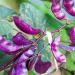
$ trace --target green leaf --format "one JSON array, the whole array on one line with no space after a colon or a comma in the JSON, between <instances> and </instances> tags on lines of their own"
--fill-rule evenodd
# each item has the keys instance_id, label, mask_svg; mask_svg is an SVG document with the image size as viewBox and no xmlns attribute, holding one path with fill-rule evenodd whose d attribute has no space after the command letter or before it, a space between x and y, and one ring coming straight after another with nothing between
<instances>
[{"instance_id":1,"label":"green leaf","mask_svg":"<svg viewBox=\"0 0 75 75\"><path fill-rule=\"evenodd\" d=\"M4 56L2 57L0 57L0 67L4 64L11 60L13 56L11 55L4 54Z\"/></svg>"},{"instance_id":2,"label":"green leaf","mask_svg":"<svg viewBox=\"0 0 75 75\"><path fill-rule=\"evenodd\" d=\"M46 7L43 1L39 0L40 1L36 0L31 0L30 3L22 3L20 6L20 14L23 19L31 25L35 27L43 29L47 29L51 30L59 28L64 25L63 24L62 22L58 20L54 17L53 16L51 13L50 11L49 13L49 8Z\"/></svg>"},{"instance_id":3,"label":"green leaf","mask_svg":"<svg viewBox=\"0 0 75 75\"><path fill-rule=\"evenodd\" d=\"M59 49L61 53L65 54L66 52L66 51L60 48L61 49Z\"/></svg>"},{"instance_id":4,"label":"green leaf","mask_svg":"<svg viewBox=\"0 0 75 75\"><path fill-rule=\"evenodd\" d=\"M50 61L51 59L51 55L50 51L49 51L46 49L45 49L41 52L42 56L42 60L46 62L46 61Z\"/></svg>"},{"instance_id":5,"label":"green leaf","mask_svg":"<svg viewBox=\"0 0 75 75\"><path fill-rule=\"evenodd\" d=\"M0 6L0 19L4 19L8 17L9 16L11 16L17 13L14 11L14 10L1 5Z\"/></svg>"},{"instance_id":6,"label":"green leaf","mask_svg":"<svg viewBox=\"0 0 75 75\"><path fill-rule=\"evenodd\" d=\"M15 0L20 4L24 2L28 2L30 0Z\"/></svg>"},{"instance_id":7,"label":"green leaf","mask_svg":"<svg viewBox=\"0 0 75 75\"><path fill-rule=\"evenodd\" d=\"M36 55L39 51L42 57L42 60L45 61L50 61L51 56L50 49L47 45L48 45L48 41L47 44L46 44L44 40L42 40L38 42L38 45L37 50L36 50L34 55ZM44 47L45 44L45 49Z\"/></svg>"},{"instance_id":8,"label":"green leaf","mask_svg":"<svg viewBox=\"0 0 75 75\"><path fill-rule=\"evenodd\" d=\"M36 74L32 71L30 71L29 70L28 75L34 75Z\"/></svg>"},{"instance_id":9,"label":"green leaf","mask_svg":"<svg viewBox=\"0 0 75 75\"><path fill-rule=\"evenodd\" d=\"M70 55L67 56L67 61L65 65L66 68L71 71L75 71L75 65Z\"/></svg>"},{"instance_id":10,"label":"green leaf","mask_svg":"<svg viewBox=\"0 0 75 75\"><path fill-rule=\"evenodd\" d=\"M75 52L71 52L70 55L71 53L71 58L75 63Z\"/></svg>"},{"instance_id":11,"label":"green leaf","mask_svg":"<svg viewBox=\"0 0 75 75\"><path fill-rule=\"evenodd\" d=\"M65 41L68 42L69 42L70 38L69 40L69 35L67 33L65 29L63 29L63 31L61 33L61 40L65 42ZM66 38L65 39L65 37L66 37Z\"/></svg>"},{"instance_id":12,"label":"green leaf","mask_svg":"<svg viewBox=\"0 0 75 75\"><path fill-rule=\"evenodd\" d=\"M48 0L44 1L45 6L49 9L50 9L50 5L51 1L46 1Z\"/></svg>"},{"instance_id":13,"label":"green leaf","mask_svg":"<svg viewBox=\"0 0 75 75\"><path fill-rule=\"evenodd\" d=\"M51 16L52 15L47 14L46 17L46 25L47 29L52 31L53 30L57 29L63 26L65 24L63 23Z\"/></svg>"},{"instance_id":14,"label":"green leaf","mask_svg":"<svg viewBox=\"0 0 75 75\"><path fill-rule=\"evenodd\" d=\"M62 75L72 75L70 72L66 71L62 71Z\"/></svg>"},{"instance_id":15,"label":"green leaf","mask_svg":"<svg viewBox=\"0 0 75 75\"><path fill-rule=\"evenodd\" d=\"M0 35L6 35L10 33L11 33L12 29L13 29L13 26L11 25L12 24L7 21L3 20L1 21L0 22Z\"/></svg>"},{"instance_id":16,"label":"green leaf","mask_svg":"<svg viewBox=\"0 0 75 75\"><path fill-rule=\"evenodd\" d=\"M54 17L50 9L51 7L51 2L50 4L50 8L48 8L44 5L38 4L39 3L38 0L34 0L30 0L30 2L32 5L33 6L36 8L40 11L43 11L41 12L45 14L47 18L47 22L46 23L48 23L49 26L48 27L52 26L50 27L54 28L56 28L54 27L58 28L63 25L63 23ZM42 0L39 0L40 1ZM33 1L34 1L34 2L33 3ZM42 2L43 2L44 1L42 1ZM46 24L46 25L47 25L48 24Z\"/></svg>"},{"instance_id":17,"label":"green leaf","mask_svg":"<svg viewBox=\"0 0 75 75\"><path fill-rule=\"evenodd\" d=\"M4 72L2 71L1 70L0 75L4 75Z\"/></svg>"},{"instance_id":18,"label":"green leaf","mask_svg":"<svg viewBox=\"0 0 75 75\"><path fill-rule=\"evenodd\" d=\"M0 51L0 58L4 57L5 53L2 51Z\"/></svg>"},{"instance_id":19,"label":"green leaf","mask_svg":"<svg viewBox=\"0 0 75 75\"><path fill-rule=\"evenodd\" d=\"M21 3L20 9L20 13L22 18L28 23L34 27L35 27L39 28L44 29L45 24L46 24L45 20L45 16L44 13L43 13L35 8L35 7L28 3L26 4L27 3L23 3L22 5Z\"/></svg>"},{"instance_id":20,"label":"green leaf","mask_svg":"<svg viewBox=\"0 0 75 75\"><path fill-rule=\"evenodd\" d=\"M36 55L39 51L40 53L44 50L43 47L44 43L43 40L41 40L36 44L38 44L37 49L38 50L36 50L34 55Z\"/></svg>"},{"instance_id":21,"label":"green leaf","mask_svg":"<svg viewBox=\"0 0 75 75\"><path fill-rule=\"evenodd\" d=\"M44 44L46 48L43 49L41 53L42 55L42 60L45 61L50 61L51 59L51 54L50 49L50 45L48 45L49 43L48 42L48 38L46 36L43 40Z\"/></svg>"}]
</instances>

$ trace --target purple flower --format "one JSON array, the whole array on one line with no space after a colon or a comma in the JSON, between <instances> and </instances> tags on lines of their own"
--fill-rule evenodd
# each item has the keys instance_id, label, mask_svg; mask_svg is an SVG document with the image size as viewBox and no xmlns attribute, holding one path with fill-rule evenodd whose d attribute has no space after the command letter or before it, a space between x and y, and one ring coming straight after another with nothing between
<instances>
[{"instance_id":1,"label":"purple flower","mask_svg":"<svg viewBox=\"0 0 75 75\"><path fill-rule=\"evenodd\" d=\"M56 37L58 38L54 38L56 39L52 41L51 46L51 50L53 54L57 61L57 62L62 63L66 62L66 58L65 55L64 55L60 52L58 46L59 48L60 40L60 36Z\"/></svg>"},{"instance_id":2,"label":"purple flower","mask_svg":"<svg viewBox=\"0 0 75 75\"><path fill-rule=\"evenodd\" d=\"M27 38L22 35L23 34L19 32L19 33L16 34L12 39L13 42L18 45L29 45L33 43L32 41L27 39Z\"/></svg>"},{"instance_id":3,"label":"purple flower","mask_svg":"<svg viewBox=\"0 0 75 75\"><path fill-rule=\"evenodd\" d=\"M63 0L63 4L66 11L73 16L75 16L75 10L74 1L72 0Z\"/></svg>"},{"instance_id":4,"label":"purple flower","mask_svg":"<svg viewBox=\"0 0 75 75\"><path fill-rule=\"evenodd\" d=\"M60 0L52 0L52 4L51 9L56 18L60 20L68 20L68 19L64 13L63 13L61 9Z\"/></svg>"},{"instance_id":5,"label":"purple flower","mask_svg":"<svg viewBox=\"0 0 75 75\"><path fill-rule=\"evenodd\" d=\"M35 35L40 33L41 31L42 30L33 28L23 20L19 17L17 16L13 16L13 19L15 24L19 29L28 34Z\"/></svg>"},{"instance_id":6,"label":"purple flower","mask_svg":"<svg viewBox=\"0 0 75 75\"><path fill-rule=\"evenodd\" d=\"M21 50L21 46L16 45L11 42L7 41L4 37L0 35L0 50L1 50L6 53L11 54L19 50L20 48Z\"/></svg>"},{"instance_id":7,"label":"purple flower","mask_svg":"<svg viewBox=\"0 0 75 75\"><path fill-rule=\"evenodd\" d=\"M75 26L71 27L71 29L69 31L70 39L73 44L75 44Z\"/></svg>"},{"instance_id":8,"label":"purple flower","mask_svg":"<svg viewBox=\"0 0 75 75\"><path fill-rule=\"evenodd\" d=\"M51 66L51 62L44 62L41 60L41 56L40 55L34 67L36 72L40 74L46 73L47 71Z\"/></svg>"},{"instance_id":9,"label":"purple flower","mask_svg":"<svg viewBox=\"0 0 75 75\"><path fill-rule=\"evenodd\" d=\"M18 64L12 68L11 75L28 75L28 71L26 67L26 63L24 62Z\"/></svg>"}]
</instances>

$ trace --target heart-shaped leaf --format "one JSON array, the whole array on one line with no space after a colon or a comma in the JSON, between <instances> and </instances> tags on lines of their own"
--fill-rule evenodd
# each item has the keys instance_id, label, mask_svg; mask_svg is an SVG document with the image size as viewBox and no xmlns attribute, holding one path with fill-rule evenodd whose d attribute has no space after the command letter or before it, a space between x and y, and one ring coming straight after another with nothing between
<instances>
[{"instance_id":1,"label":"heart-shaped leaf","mask_svg":"<svg viewBox=\"0 0 75 75\"><path fill-rule=\"evenodd\" d=\"M6 35L10 33L11 33L12 29L13 29L13 26L11 25L12 24L7 21L3 20L1 21L0 22L0 35Z\"/></svg>"},{"instance_id":2,"label":"heart-shaped leaf","mask_svg":"<svg viewBox=\"0 0 75 75\"><path fill-rule=\"evenodd\" d=\"M0 19L4 19L8 17L9 16L11 16L17 13L14 11L14 10L4 6L0 5Z\"/></svg>"}]
</instances>

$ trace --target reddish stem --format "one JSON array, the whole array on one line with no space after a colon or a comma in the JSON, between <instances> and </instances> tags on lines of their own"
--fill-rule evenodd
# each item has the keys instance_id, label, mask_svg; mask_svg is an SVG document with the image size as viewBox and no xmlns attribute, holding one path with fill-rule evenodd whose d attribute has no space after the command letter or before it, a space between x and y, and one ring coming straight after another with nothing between
<instances>
[{"instance_id":1,"label":"reddish stem","mask_svg":"<svg viewBox=\"0 0 75 75\"><path fill-rule=\"evenodd\" d=\"M67 23L63 25L63 26L58 29L57 29L51 33L60 32L65 28L63 27L65 27L70 24L67 20Z\"/></svg>"}]
</instances>

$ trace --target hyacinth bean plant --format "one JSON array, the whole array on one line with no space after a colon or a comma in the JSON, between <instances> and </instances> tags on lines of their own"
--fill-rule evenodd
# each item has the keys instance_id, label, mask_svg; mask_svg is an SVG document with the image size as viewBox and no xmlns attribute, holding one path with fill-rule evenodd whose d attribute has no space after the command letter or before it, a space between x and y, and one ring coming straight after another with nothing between
<instances>
[{"instance_id":1,"label":"hyacinth bean plant","mask_svg":"<svg viewBox=\"0 0 75 75\"><path fill-rule=\"evenodd\" d=\"M75 0L21 0L17 1L18 6L18 10L16 11L10 8L0 5L0 70L3 74L4 75L42 75L50 75L59 70L61 74L59 75L75 75L75 21Z\"/></svg>"}]
</instances>

